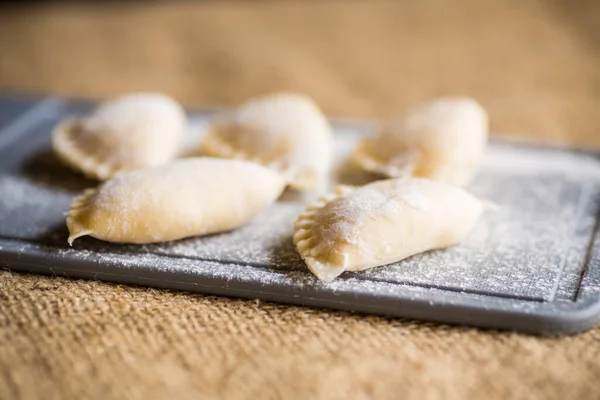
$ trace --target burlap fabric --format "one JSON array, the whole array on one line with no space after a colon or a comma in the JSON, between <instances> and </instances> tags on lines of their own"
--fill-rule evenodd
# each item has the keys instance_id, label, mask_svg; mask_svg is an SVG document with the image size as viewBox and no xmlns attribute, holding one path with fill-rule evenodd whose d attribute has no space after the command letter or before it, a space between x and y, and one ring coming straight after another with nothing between
<instances>
[{"instance_id":1,"label":"burlap fabric","mask_svg":"<svg viewBox=\"0 0 600 400\"><path fill-rule=\"evenodd\" d=\"M493 130L570 143L600 146L600 7L598 2L458 1L426 1L414 2L261 2L105 3L92 6L47 4L0 8L0 87L98 98L138 89L164 90L187 104L210 105L233 104L251 95L281 89L300 90L313 96L329 114L359 117L383 117L429 97L444 94L466 94L478 98L491 112ZM288 306L94 282L2 272L0 278L0 398L65 399L102 398L255 398L520 399L600 399L600 328L569 338L542 338Z\"/></svg>"}]
</instances>

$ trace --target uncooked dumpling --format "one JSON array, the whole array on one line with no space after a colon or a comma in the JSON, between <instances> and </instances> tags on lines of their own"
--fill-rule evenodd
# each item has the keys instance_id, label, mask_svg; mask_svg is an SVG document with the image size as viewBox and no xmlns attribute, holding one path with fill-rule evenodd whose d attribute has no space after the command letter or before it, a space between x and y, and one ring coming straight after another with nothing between
<instances>
[{"instance_id":1,"label":"uncooked dumpling","mask_svg":"<svg viewBox=\"0 0 600 400\"><path fill-rule=\"evenodd\" d=\"M323 198L298 217L295 226L294 242L298 251L311 271L322 281L329 282L345 271L362 270L395 262L424 251L443 248L460 242L470 232L483 210L482 202L462 189L442 182L419 178L406 178L378 181L359 188L345 186L339 187L330 195Z\"/></svg>"},{"instance_id":2,"label":"uncooked dumpling","mask_svg":"<svg viewBox=\"0 0 600 400\"><path fill-rule=\"evenodd\" d=\"M90 177L102 180L108 179L116 174L165 163L176 157L184 132L186 120L184 110L173 100L162 94L140 93L126 95L102 104L89 115L82 118L71 118L60 123L54 130L52 143L55 153L68 165Z\"/></svg>"},{"instance_id":3,"label":"uncooked dumpling","mask_svg":"<svg viewBox=\"0 0 600 400\"><path fill-rule=\"evenodd\" d=\"M359 143L354 152L353 158L357 164L367 171L378 173L393 178L408 176L424 177L462 186L468 183L474 174L486 145L488 133L488 119L485 111L476 101L466 98L444 98L432 102L409 112L402 118L387 124L378 135L366 139Z\"/></svg>"},{"instance_id":4,"label":"uncooked dumpling","mask_svg":"<svg viewBox=\"0 0 600 400\"><path fill-rule=\"evenodd\" d=\"M234 229L248 222L257 214L276 200L285 188L285 180L278 174L257 164L241 161L206 158L196 158L176 161L168 164L121 174L97 188L88 190L74 200L66 219L70 234L68 240L71 244L76 238L87 235L106 241L128 243L147 243L169 241L192 236L202 235Z\"/></svg>"},{"instance_id":5,"label":"uncooked dumpling","mask_svg":"<svg viewBox=\"0 0 600 400\"><path fill-rule=\"evenodd\" d=\"M283 93L250 100L237 109L217 115L213 120L201 147L202 154L210 156L250 160L274 169L283 175L291 186L297 189L311 191L321 191L326 185L332 157L332 144L333 138L330 125L315 103L304 95Z\"/></svg>"}]
</instances>

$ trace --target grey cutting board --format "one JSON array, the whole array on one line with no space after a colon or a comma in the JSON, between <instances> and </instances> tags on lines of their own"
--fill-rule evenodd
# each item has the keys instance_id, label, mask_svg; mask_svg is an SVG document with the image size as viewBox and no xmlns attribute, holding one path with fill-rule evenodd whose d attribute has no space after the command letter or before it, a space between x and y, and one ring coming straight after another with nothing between
<instances>
[{"instance_id":1,"label":"grey cutting board","mask_svg":"<svg viewBox=\"0 0 600 400\"><path fill-rule=\"evenodd\" d=\"M71 199L83 189L96 185L59 164L50 151L50 131L63 116L84 113L92 107L90 103L49 98L37 99L6 95L0 97L0 265L9 269L192 291L435 321L538 333L571 333L591 328L600 318L600 237L597 233L600 204L600 157L595 153L518 144L496 140L491 142L481 169L469 190L498 204L499 210L486 213L465 242L452 248L418 255L392 265L356 273L346 273L331 284L321 283L309 273L294 249L291 238L293 220L310 199L289 193L245 227L232 232L162 244L138 246L109 244L89 238L79 239L71 249L67 244L63 213L68 209ZM364 122L334 121L339 161L343 159L356 140L373 128ZM210 111L190 112L191 125L188 146L197 140ZM349 178L353 176L343 169L337 169L336 176Z\"/></svg>"}]
</instances>

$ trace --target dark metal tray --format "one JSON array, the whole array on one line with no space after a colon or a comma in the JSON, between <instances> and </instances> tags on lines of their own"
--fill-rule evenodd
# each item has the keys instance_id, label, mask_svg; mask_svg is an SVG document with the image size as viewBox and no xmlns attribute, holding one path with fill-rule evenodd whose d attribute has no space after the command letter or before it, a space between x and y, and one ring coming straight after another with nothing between
<instances>
[{"instance_id":1,"label":"dark metal tray","mask_svg":"<svg viewBox=\"0 0 600 400\"><path fill-rule=\"evenodd\" d=\"M63 213L68 209L71 199L83 189L96 185L64 167L52 155L49 144L51 128L65 115L83 113L92 107L91 103L50 98L37 99L6 95L0 97L0 265L9 269L192 291L435 321L538 333L571 333L588 329L600 320L600 237L597 233L600 207L600 156L591 152L518 144L496 139L492 141L481 169L469 190L498 204L500 210L486 213L466 242L449 249L421 254L390 266L354 273L345 273L331 284L323 284L309 273L294 248L291 238L294 218L304 209L307 199L289 193L245 227L232 232L162 244L137 246L109 244L89 238L79 239L72 248L68 246ZM369 123L334 121L339 159L343 159L356 140L371 128ZM210 111L190 112L193 129L189 134L190 141L196 139Z\"/></svg>"}]
</instances>

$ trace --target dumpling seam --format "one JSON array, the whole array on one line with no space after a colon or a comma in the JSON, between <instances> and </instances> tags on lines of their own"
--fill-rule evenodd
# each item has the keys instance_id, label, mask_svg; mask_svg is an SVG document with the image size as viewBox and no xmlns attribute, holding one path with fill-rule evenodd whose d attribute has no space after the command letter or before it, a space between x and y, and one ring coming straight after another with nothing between
<instances>
[{"instance_id":1,"label":"dumpling seam","mask_svg":"<svg viewBox=\"0 0 600 400\"><path fill-rule=\"evenodd\" d=\"M319 262L310 254L315 245L314 235L312 229L317 223L315 219L317 212L329 203L337 198L342 196L354 190L353 186L339 185L334 188L333 192L321 197L314 203L307 207L306 211L299 215L294 225L295 232L293 236L293 241L300 255L307 264L311 264L313 262Z\"/></svg>"},{"instance_id":2,"label":"dumpling seam","mask_svg":"<svg viewBox=\"0 0 600 400\"><path fill-rule=\"evenodd\" d=\"M254 162L275 170L282 175L288 184L296 188L302 189L306 187L305 181L313 181L315 180L311 175L311 179L305 179L305 174L314 175L314 171L310 169L302 169L295 166L284 168L280 160L270 161L258 155L252 155L245 151L233 147L218 137L209 133L202 145L202 152L208 155L224 158L230 158Z\"/></svg>"},{"instance_id":3,"label":"dumpling seam","mask_svg":"<svg viewBox=\"0 0 600 400\"><path fill-rule=\"evenodd\" d=\"M69 211L65 215L69 217L75 217L81 214L81 213L90 203L93 196L97 193L97 189L86 189L83 193L75 198L71 204Z\"/></svg>"},{"instance_id":4,"label":"dumpling seam","mask_svg":"<svg viewBox=\"0 0 600 400\"><path fill-rule=\"evenodd\" d=\"M100 180L105 180L118 173L122 169L114 164L101 161L96 157L81 150L71 138L70 135L80 124L77 119L69 119L58 125L53 134L53 146L62 161L85 174L86 176ZM101 172L103 170L106 172Z\"/></svg>"}]
</instances>

